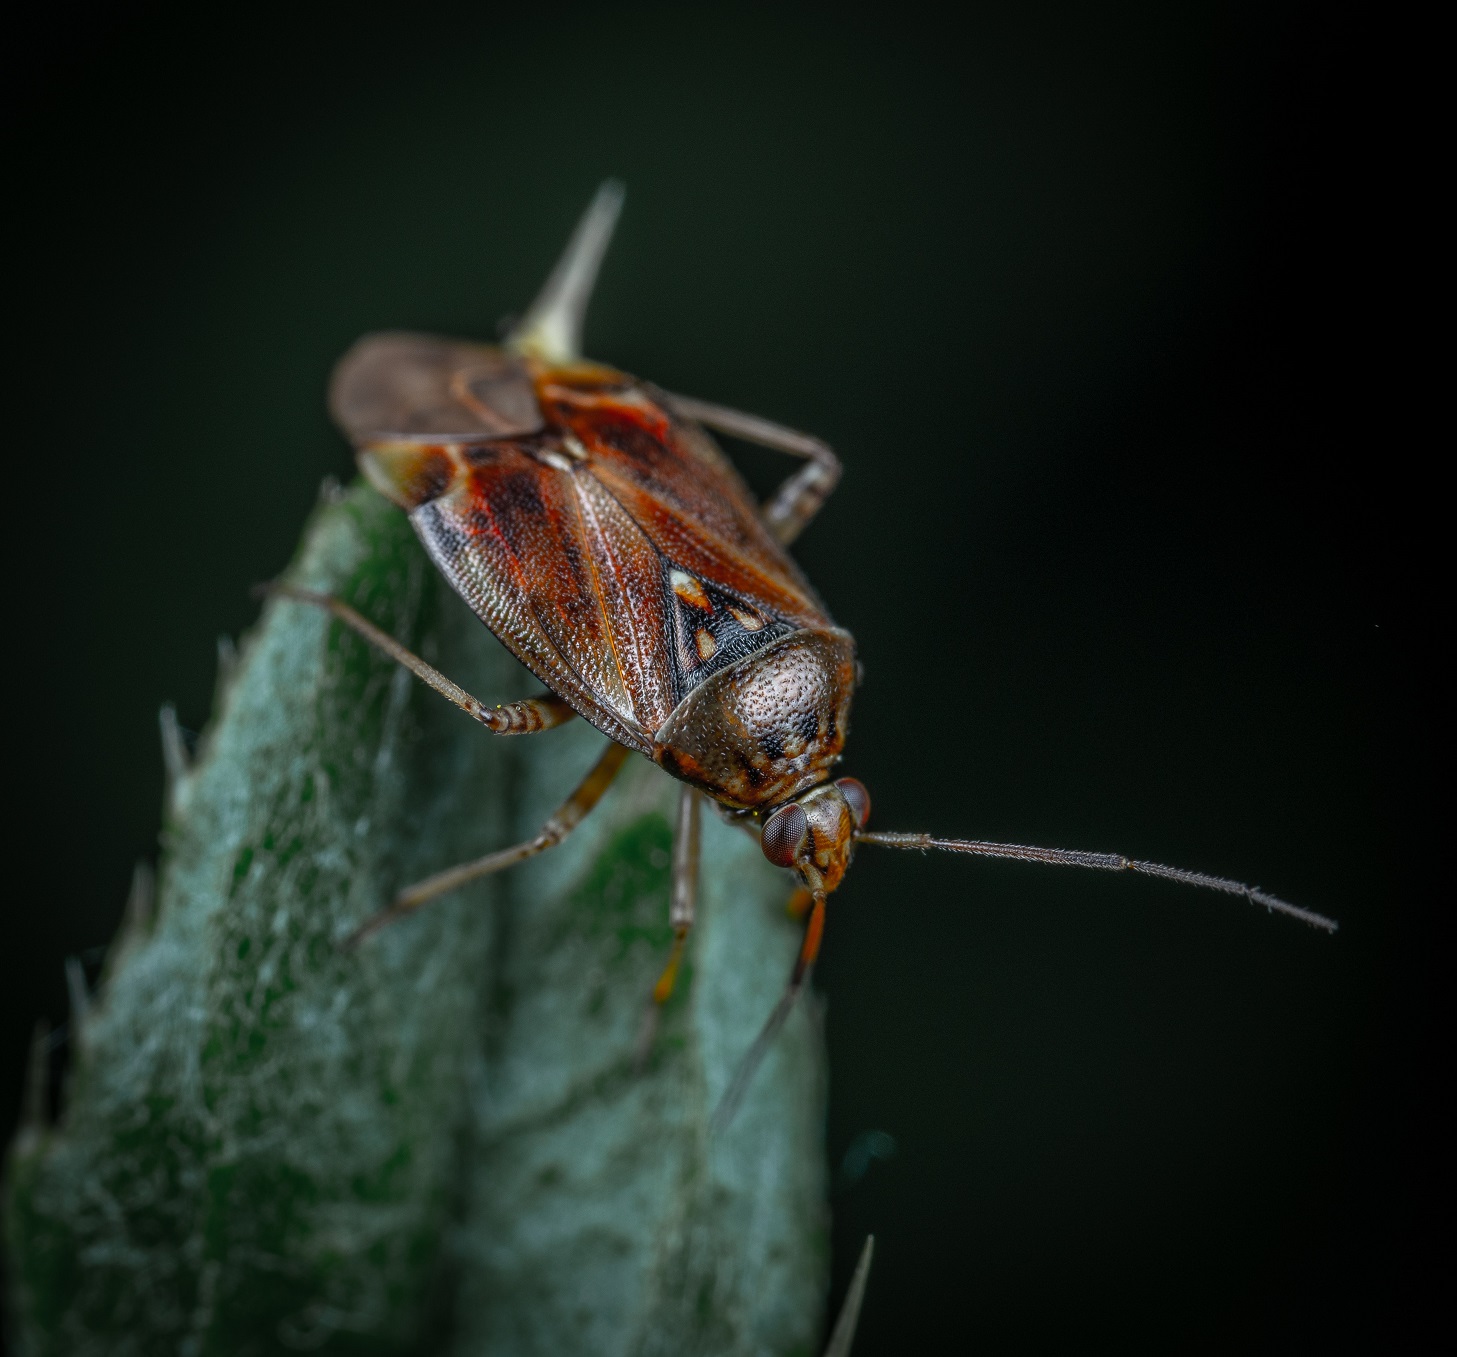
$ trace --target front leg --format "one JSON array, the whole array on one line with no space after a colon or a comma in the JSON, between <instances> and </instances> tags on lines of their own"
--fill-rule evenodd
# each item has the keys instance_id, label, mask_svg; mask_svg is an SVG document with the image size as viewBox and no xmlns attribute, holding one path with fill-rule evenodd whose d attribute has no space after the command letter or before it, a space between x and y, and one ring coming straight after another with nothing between
<instances>
[{"instance_id":1,"label":"front leg","mask_svg":"<svg viewBox=\"0 0 1457 1357\"><path fill-rule=\"evenodd\" d=\"M565 700L552 693L491 707L474 697L348 605L331 595L292 586L275 584L262 587L262 592L319 607L336 617L494 733L502 735L530 734L553 728L571 719L575 713Z\"/></svg>"}]
</instances>

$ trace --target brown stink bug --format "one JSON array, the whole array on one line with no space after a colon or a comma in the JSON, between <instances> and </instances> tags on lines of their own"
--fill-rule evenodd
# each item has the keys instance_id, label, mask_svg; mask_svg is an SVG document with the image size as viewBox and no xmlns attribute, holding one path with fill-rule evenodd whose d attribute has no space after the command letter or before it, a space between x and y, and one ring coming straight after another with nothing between
<instances>
[{"instance_id":1,"label":"brown stink bug","mask_svg":"<svg viewBox=\"0 0 1457 1357\"><path fill-rule=\"evenodd\" d=\"M669 997L694 914L701 801L708 798L758 837L768 860L798 873L805 934L788 986L746 1058L719 1112L726 1117L794 1001L821 946L827 896L838 886L859 843L1140 873L1234 894L1329 931L1335 922L1231 880L1106 854L868 830L870 796L858 780L834 776L844 748L857 670L853 638L835 624L786 549L836 486L841 464L824 442L753 416L665 391L579 355L583 314L623 198L620 185L602 186L539 298L501 347L406 333L366 335L341 359L333 377L330 406L370 483L407 511L430 557L478 616L549 691L498 707L471 696L338 599L282 586L274 592L325 607L498 735L531 734L581 715L614 742L534 838L439 873L406 889L355 933L354 940L481 875L500 870L560 843L599 800L632 751L651 759L683 784L678 804L670 911L674 941L649 1011ZM761 506L705 431L705 426L789 454L805 463Z\"/></svg>"}]
</instances>

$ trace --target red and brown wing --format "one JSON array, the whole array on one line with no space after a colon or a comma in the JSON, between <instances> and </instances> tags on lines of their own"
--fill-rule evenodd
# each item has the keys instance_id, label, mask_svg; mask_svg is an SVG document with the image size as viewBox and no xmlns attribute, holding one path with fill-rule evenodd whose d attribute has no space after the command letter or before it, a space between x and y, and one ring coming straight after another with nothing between
<instances>
[{"instance_id":1,"label":"red and brown wing","mask_svg":"<svg viewBox=\"0 0 1457 1357\"><path fill-rule=\"evenodd\" d=\"M537 395L549 426L571 433L588 452L592 472L628 512L664 557L700 579L760 607L770 615L801 626L831 625L825 609L793 560L765 528L749 488L713 442L694 422L672 416L666 402L651 389L612 371L584 365L538 374Z\"/></svg>"},{"instance_id":2,"label":"red and brown wing","mask_svg":"<svg viewBox=\"0 0 1457 1357\"><path fill-rule=\"evenodd\" d=\"M832 625L798 569L762 526L745 486L705 434L671 415L642 388L610 370L586 366L532 371L542 425L538 433L508 438L398 436L373 437L357 424L350 426L369 480L406 509L435 563L476 613L532 672L614 740L649 754L655 733L690 689L724 666L798 627ZM424 407L437 405L423 388L413 398ZM348 386L348 373L340 373L335 390ZM439 382L461 381L442 371Z\"/></svg>"},{"instance_id":3,"label":"red and brown wing","mask_svg":"<svg viewBox=\"0 0 1457 1357\"><path fill-rule=\"evenodd\" d=\"M672 705L671 672L661 656L661 573L655 552L620 507L588 476L543 459L549 448L497 442L444 450L453 472L443 491L412 508L411 520L437 566L482 620L536 676L613 739L646 753L652 749L651 733Z\"/></svg>"}]
</instances>

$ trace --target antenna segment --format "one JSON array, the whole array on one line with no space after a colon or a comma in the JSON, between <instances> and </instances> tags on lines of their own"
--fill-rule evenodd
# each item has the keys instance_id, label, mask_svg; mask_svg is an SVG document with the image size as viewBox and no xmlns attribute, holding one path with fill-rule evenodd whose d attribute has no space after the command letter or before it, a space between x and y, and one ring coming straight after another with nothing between
<instances>
[{"instance_id":1,"label":"antenna segment","mask_svg":"<svg viewBox=\"0 0 1457 1357\"><path fill-rule=\"evenodd\" d=\"M862 832L855 834L855 842L895 848L919 850L936 849L982 857L1006 859L1114 871L1129 871L1196 887L1240 896L1273 912L1281 913L1330 933L1337 931L1338 925L1335 920L1286 902L1255 887L1217 876L1128 858L1122 855L966 840L937 838L924 833Z\"/></svg>"}]
</instances>

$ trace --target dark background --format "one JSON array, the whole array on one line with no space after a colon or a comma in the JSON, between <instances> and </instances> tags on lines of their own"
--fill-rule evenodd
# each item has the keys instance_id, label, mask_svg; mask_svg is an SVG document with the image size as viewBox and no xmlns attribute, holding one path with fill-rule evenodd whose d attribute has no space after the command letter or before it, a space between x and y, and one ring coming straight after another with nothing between
<instances>
[{"instance_id":1,"label":"dark background","mask_svg":"<svg viewBox=\"0 0 1457 1357\"><path fill-rule=\"evenodd\" d=\"M589 321L588 350L658 382L819 432L842 452L846 478L797 551L839 620L857 634L867 672L848 767L872 788L876 826L1100 848L1237 875L1341 919L1335 940L1229 900L1143 881L865 850L835 903L818 983L830 1000L832 1162L872 1128L898 1146L835 1199L835 1303L867 1230L880 1241L857 1357L953 1336L989 1350L1283 1350L1337 1337L1393 1338L1443 1298L1452 1261L1423 1232L1447 1228L1437 990L1448 898L1409 857L1437 850L1419 779L1434 738L1414 523L1430 496L1391 417L1365 212L1378 188L1372 39L1320 7L992 4L951 28L902 4L856 19L839 7L421 7L200 21L192 6L66 7L12 50L7 96L10 262L11 668L26 693L11 711L1 1126L11 1126L32 1019L65 1020L63 956L95 957L115 926L134 859L154 855L162 786L155 709L170 698L193 730L209 712L215 638L255 618L247 589L286 561L322 477L351 471L321 404L330 363L361 330L399 326L485 336L533 294L598 179L623 176L629 203ZM771 482L774 460L735 449L758 485Z\"/></svg>"}]
</instances>

